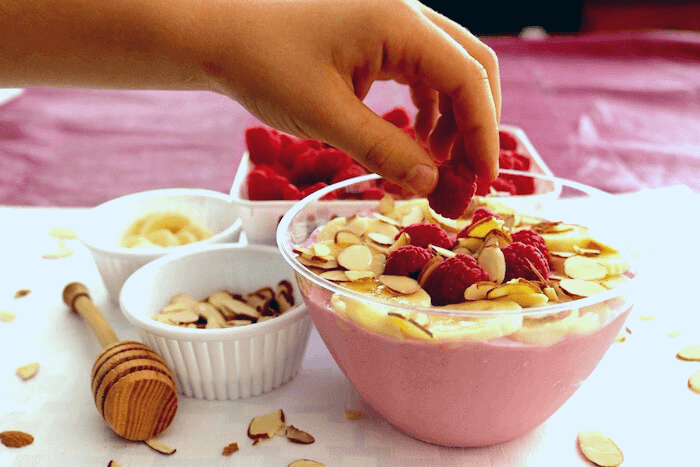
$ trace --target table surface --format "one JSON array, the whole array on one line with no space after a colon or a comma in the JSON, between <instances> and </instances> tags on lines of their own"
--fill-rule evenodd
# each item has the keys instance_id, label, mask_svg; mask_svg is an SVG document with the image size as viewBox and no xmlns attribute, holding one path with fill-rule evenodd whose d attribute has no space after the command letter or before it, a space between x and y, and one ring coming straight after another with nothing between
<instances>
[{"instance_id":1,"label":"table surface","mask_svg":"<svg viewBox=\"0 0 700 467\"><path fill-rule=\"evenodd\" d=\"M624 452L627 465L691 465L696 452L699 395L687 389L687 379L700 365L674 358L681 348L700 343L700 316L694 296L695 266L700 260L698 252L682 252L678 241L656 242L656 249L642 248L642 258L649 258L648 279L658 286L646 288L625 324L631 332L625 342L614 344L595 371L567 403L544 424L519 439L493 447L474 449L445 448L418 441L395 430L360 399L331 357L314 330L301 371L291 382L268 394L238 401L202 401L182 397L174 424L158 437L178 450L170 458L154 452L142 444L123 441L111 433L97 413L91 399L88 374L101 348L85 324L61 302L62 288L71 281L83 281L121 340L139 337L109 299L88 251L76 240L66 243L76 254L63 260L43 260L40 255L54 250L57 242L47 234L54 227L77 228L86 209L1 207L0 214L4 227L0 232L0 264L4 265L0 287L0 308L17 314L14 322L0 322L0 430L21 430L35 435L35 444L21 449L0 448L0 463L3 467L48 466L105 466L111 458L126 466L285 466L296 458L315 459L329 466L376 466L399 465L432 466L497 466L590 465L577 450L576 435L580 429L597 429L612 438ZM688 217L687 205L700 202L700 198L685 187L650 190L615 197L623 223L637 221L640 226L640 246L659 238L658 232L643 228L642 215L651 212L661 225L671 225ZM314 434L316 442L305 447L279 439L253 447L245 432L251 418L282 407L291 423ZM36 377L24 382L14 374L17 367L36 360L41 365ZM365 411L367 419L351 422L344 419L345 408ZM242 449L231 458L221 456L222 447L235 440ZM29 289L32 293L18 300L12 296L19 289ZM681 337L669 337L672 331L681 331ZM655 316L651 322L639 319L645 316Z\"/></svg>"}]
</instances>

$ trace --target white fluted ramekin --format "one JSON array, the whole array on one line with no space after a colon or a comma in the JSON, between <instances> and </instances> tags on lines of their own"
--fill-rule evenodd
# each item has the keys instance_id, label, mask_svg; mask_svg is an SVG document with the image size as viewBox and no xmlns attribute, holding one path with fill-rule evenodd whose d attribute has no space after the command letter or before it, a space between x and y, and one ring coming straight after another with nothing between
<instances>
[{"instance_id":1,"label":"white fluted ramekin","mask_svg":"<svg viewBox=\"0 0 700 467\"><path fill-rule=\"evenodd\" d=\"M219 400L246 398L276 389L293 378L299 371L306 349L311 328L311 323L295 280L293 270L285 261L276 247L257 245L236 244L203 246L172 254L149 263L137 271L126 281L120 296L120 308L128 320L137 327L144 342L161 355L173 372L181 394L198 399ZM200 300L220 289L242 294L250 293L267 286L274 287L284 278L293 285L296 307L271 320L244 326L219 329L200 329L179 327L155 321L152 317L176 295L185 293Z\"/></svg>"},{"instance_id":2,"label":"white fluted ramekin","mask_svg":"<svg viewBox=\"0 0 700 467\"><path fill-rule=\"evenodd\" d=\"M78 230L80 240L89 250L112 300L118 301L120 291L127 278L140 267L156 259L190 246L184 246L165 248L148 248L129 249L118 246L125 231L137 220L149 214L167 212L179 213L206 227L212 232L213 236L197 244L216 244L237 242L240 234L241 222L229 197L222 193L201 189L161 189L131 194L111 200L89 210Z\"/></svg>"}]
</instances>

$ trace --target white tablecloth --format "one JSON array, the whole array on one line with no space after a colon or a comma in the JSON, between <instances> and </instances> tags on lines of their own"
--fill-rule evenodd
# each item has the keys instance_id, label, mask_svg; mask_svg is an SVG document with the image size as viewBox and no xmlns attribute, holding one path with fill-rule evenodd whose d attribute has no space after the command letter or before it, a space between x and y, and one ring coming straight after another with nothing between
<instances>
[{"instance_id":1,"label":"white tablecloth","mask_svg":"<svg viewBox=\"0 0 700 467\"><path fill-rule=\"evenodd\" d=\"M87 326L61 302L62 288L71 281L82 281L121 339L139 339L134 330L109 300L88 251L76 240L66 242L77 254L62 260L45 260L41 255L55 249L57 241L47 235L52 227L75 227L84 209L0 208L0 308L17 314L14 322L0 322L0 431L19 430L33 434L35 442L26 448L12 449L0 445L0 467L106 466L111 458L126 466L286 466L297 458L315 459L329 466L590 466L578 451L576 437L580 429L597 429L612 438L624 452L626 466L696 466L700 396L688 390L687 380L700 364L675 359L677 350L700 343L700 314L697 297L697 271L700 266L695 215L700 198L682 186L615 197L623 220L640 225L639 245L655 242L654 258L647 263L651 283L627 320L627 341L614 344L595 371L574 396L543 425L515 441L487 448L461 449L433 446L401 434L363 403L333 361L315 330L312 334L302 370L297 377L283 387L265 395L238 401L201 401L182 397L174 423L158 438L177 449L173 456L162 456L141 443L123 441L106 428L91 399L90 369L101 348ZM253 447L245 432L250 419L278 408L283 408L290 423L316 436L314 445L295 445L281 438ZM14 373L17 367L36 360L41 365L36 377L24 382ZM368 415L363 421L346 421L344 409L361 409ZM229 458L221 455L222 447L236 440L241 450ZM32 290L25 298L13 299L19 288ZM671 331L681 331L681 337L668 337ZM639 319L650 314L656 319L649 321Z\"/></svg>"}]
</instances>

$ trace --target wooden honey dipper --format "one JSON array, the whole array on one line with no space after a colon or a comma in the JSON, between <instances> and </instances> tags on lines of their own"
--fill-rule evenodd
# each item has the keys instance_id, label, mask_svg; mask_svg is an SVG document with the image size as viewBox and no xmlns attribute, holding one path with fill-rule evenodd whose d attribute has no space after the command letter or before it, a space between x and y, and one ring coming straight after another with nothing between
<instances>
[{"instance_id":1,"label":"wooden honey dipper","mask_svg":"<svg viewBox=\"0 0 700 467\"><path fill-rule=\"evenodd\" d=\"M92 369L91 384L96 407L108 425L116 434L128 440L141 441L151 439L167 428L173 420L178 406L177 389L171 372L159 355L143 344L135 341L119 341L102 314L92 301L85 285L75 282L66 286L63 291L63 300L74 312L80 315L93 331L103 348Z\"/></svg>"}]
</instances>

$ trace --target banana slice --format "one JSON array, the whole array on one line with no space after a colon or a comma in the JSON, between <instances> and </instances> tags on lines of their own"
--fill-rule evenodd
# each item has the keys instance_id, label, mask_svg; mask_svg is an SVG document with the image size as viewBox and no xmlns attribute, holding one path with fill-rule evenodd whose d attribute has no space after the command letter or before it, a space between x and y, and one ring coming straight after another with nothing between
<instances>
[{"instance_id":1,"label":"banana slice","mask_svg":"<svg viewBox=\"0 0 700 467\"><path fill-rule=\"evenodd\" d=\"M486 341L510 335L519 329L522 324L523 318L519 315L508 316L477 318L468 318L441 316L432 316L428 329L432 332L434 341L456 340L468 342ZM441 307L447 310L473 311L500 310L516 311L522 309L517 303L504 301L498 302L487 300L479 300Z\"/></svg>"},{"instance_id":2,"label":"banana slice","mask_svg":"<svg viewBox=\"0 0 700 467\"><path fill-rule=\"evenodd\" d=\"M607 276L618 276L624 274L628 270L630 265L628 260L620 253L616 253L602 254L598 256L594 257L595 261L604 266L607 271Z\"/></svg>"},{"instance_id":3,"label":"banana slice","mask_svg":"<svg viewBox=\"0 0 700 467\"><path fill-rule=\"evenodd\" d=\"M568 224L559 231L551 231L540 233L550 251L565 251L574 252L574 246L580 246L586 243L590 238L588 234L588 229L582 226Z\"/></svg>"}]
</instances>

